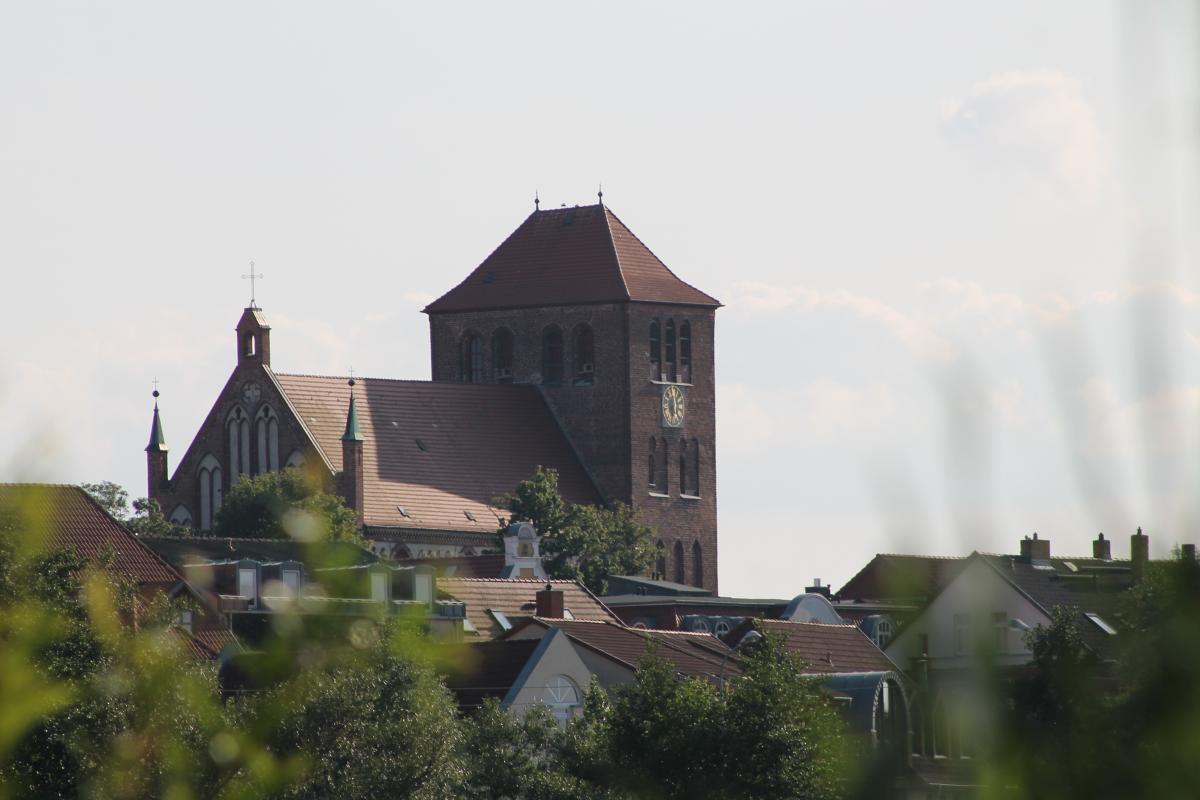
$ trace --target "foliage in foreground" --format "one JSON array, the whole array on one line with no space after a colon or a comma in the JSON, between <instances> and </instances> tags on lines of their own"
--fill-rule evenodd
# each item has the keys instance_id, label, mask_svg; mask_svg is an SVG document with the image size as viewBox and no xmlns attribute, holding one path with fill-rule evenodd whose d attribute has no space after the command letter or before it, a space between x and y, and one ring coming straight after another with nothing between
<instances>
[{"instance_id":1,"label":"foliage in foreground","mask_svg":"<svg viewBox=\"0 0 1200 800\"><path fill-rule=\"evenodd\" d=\"M329 540L364 544L358 530L355 512L347 507L340 497L328 491L318 478L301 469L289 468L281 471L242 476L225 495L215 520L213 535L227 537L295 539L304 542Z\"/></svg>"}]
</instances>

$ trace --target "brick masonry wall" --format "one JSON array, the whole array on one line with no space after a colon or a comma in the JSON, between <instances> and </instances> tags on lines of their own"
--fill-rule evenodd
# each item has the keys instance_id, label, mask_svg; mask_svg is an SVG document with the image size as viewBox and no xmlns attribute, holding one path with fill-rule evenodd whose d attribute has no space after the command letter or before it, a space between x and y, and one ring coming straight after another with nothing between
<instances>
[{"instance_id":1,"label":"brick masonry wall","mask_svg":"<svg viewBox=\"0 0 1200 800\"><path fill-rule=\"evenodd\" d=\"M714 310L705 308L636 303L624 303L481 311L430 315L431 367L434 380L455 381L461 380L461 341L471 332L481 336L486 379L492 379L492 334L502 326L514 334L513 382L542 384L542 333L548 325L558 325L564 333L564 380L560 386L542 386L547 399L606 498L628 503L638 509L644 522L657 530L666 552L668 580L675 576L674 542L682 543L685 582L693 582L693 543L702 547L702 585L715 593L718 587L715 456ZM663 426L660 401L665 384L652 376L649 358L649 327L655 318L664 326L668 320L691 322L693 375L691 384L678 384L686 397L687 411L682 429ZM595 375L593 386L576 386L572 380L574 329L582 322L593 327ZM700 498L681 497L678 464L680 440L697 438L701 441ZM648 476L650 437L666 438L669 449L669 490L666 497L650 494Z\"/></svg>"}]
</instances>

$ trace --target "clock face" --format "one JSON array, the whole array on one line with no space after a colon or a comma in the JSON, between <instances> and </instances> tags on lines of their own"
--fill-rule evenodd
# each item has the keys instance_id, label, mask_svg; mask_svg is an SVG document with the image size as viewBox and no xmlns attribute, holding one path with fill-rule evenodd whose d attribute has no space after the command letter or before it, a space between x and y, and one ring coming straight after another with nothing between
<instances>
[{"instance_id":1,"label":"clock face","mask_svg":"<svg viewBox=\"0 0 1200 800\"><path fill-rule=\"evenodd\" d=\"M261 395L261 390L257 383L250 382L244 386L242 392L242 396L245 402L249 404L253 404L257 403Z\"/></svg>"},{"instance_id":2,"label":"clock face","mask_svg":"<svg viewBox=\"0 0 1200 800\"><path fill-rule=\"evenodd\" d=\"M671 427L681 427L684 421L686 403L684 393L675 385L667 385L664 390L662 396L662 417L665 425Z\"/></svg>"}]
</instances>

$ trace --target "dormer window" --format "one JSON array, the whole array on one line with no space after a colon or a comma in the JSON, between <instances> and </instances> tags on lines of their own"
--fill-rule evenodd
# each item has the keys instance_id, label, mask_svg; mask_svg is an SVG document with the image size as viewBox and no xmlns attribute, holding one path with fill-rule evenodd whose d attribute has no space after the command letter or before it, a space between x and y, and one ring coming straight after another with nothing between
<instances>
[{"instance_id":1,"label":"dormer window","mask_svg":"<svg viewBox=\"0 0 1200 800\"><path fill-rule=\"evenodd\" d=\"M257 571L252 568L238 568L238 596L248 599L248 606L252 608L256 606L257 592Z\"/></svg>"}]
</instances>

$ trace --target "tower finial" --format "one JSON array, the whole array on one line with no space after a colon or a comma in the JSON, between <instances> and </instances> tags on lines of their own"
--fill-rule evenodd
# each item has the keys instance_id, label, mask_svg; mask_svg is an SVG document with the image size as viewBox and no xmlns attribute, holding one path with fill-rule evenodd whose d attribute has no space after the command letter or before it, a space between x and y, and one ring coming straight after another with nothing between
<instances>
[{"instance_id":1,"label":"tower finial","mask_svg":"<svg viewBox=\"0 0 1200 800\"><path fill-rule=\"evenodd\" d=\"M155 387L152 393L154 400L154 406L152 418L152 425L149 442L146 448L147 453L156 451L165 452L167 448L163 432L158 404L158 400L160 393L157 388L159 382L157 378L152 381Z\"/></svg>"},{"instance_id":2,"label":"tower finial","mask_svg":"<svg viewBox=\"0 0 1200 800\"><path fill-rule=\"evenodd\" d=\"M603 205L603 197L602 184L598 184L598 191L597 195L598 197L598 201L601 206Z\"/></svg>"},{"instance_id":3,"label":"tower finial","mask_svg":"<svg viewBox=\"0 0 1200 800\"><path fill-rule=\"evenodd\" d=\"M256 299L256 279L261 279L265 276L260 273L256 274L254 270L256 264L252 259L249 263L250 267L250 273L241 275L242 280L249 279L251 287L250 308L257 308Z\"/></svg>"},{"instance_id":4,"label":"tower finial","mask_svg":"<svg viewBox=\"0 0 1200 800\"><path fill-rule=\"evenodd\" d=\"M354 392L356 381L353 377L353 371L352 367L350 371L351 375L348 380L347 383L350 388L350 395L348 411L345 430L341 440L344 442L358 442L362 441L358 422Z\"/></svg>"},{"instance_id":5,"label":"tower finial","mask_svg":"<svg viewBox=\"0 0 1200 800\"><path fill-rule=\"evenodd\" d=\"M535 212L540 210L540 204L539 193L535 188Z\"/></svg>"}]
</instances>

